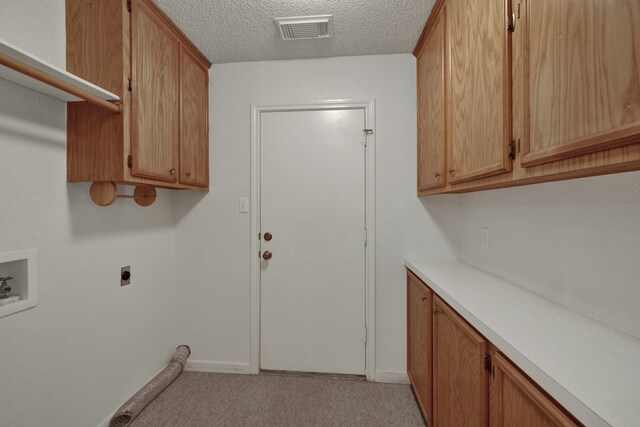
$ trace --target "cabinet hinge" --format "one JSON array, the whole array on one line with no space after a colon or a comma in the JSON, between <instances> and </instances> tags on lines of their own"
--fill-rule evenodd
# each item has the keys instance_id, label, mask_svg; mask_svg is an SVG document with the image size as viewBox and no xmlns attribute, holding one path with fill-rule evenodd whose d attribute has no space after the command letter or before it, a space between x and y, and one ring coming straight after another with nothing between
<instances>
[{"instance_id":1,"label":"cabinet hinge","mask_svg":"<svg viewBox=\"0 0 640 427\"><path fill-rule=\"evenodd\" d=\"M130 77L128 80L128 91L132 91L132 80Z\"/></svg>"},{"instance_id":2,"label":"cabinet hinge","mask_svg":"<svg viewBox=\"0 0 640 427\"><path fill-rule=\"evenodd\" d=\"M367 341L367 336L368 336L367 332L367 328L365 326L364 331L364 342L366 345Z\"/></svg>"},{"instance_id":3,"label":"cabinet hinge","mask_svg":"<svg viewBox=\"0 0 640 427\"><path fill-rule=\"evenodd\" d=\"M366 248L368 245L368 231L365 227L364 232L364 244Z\"/></svg>"},{"instance_id":4,"label":"cabinet hinge","mask_svg":"<svg viewBox=\"0 0 640 427\"><path fill-rule=\"evenodd\" d=\"M132 157L130 154L127 159L127 164L129 169L133 168L132 167Z\"/></svg>"},{"instance_id":5,"label":"cabinet hinge","mask_svg":"<svg viewBox=\"0 0 640 427\"><path fill-rule=\"evenodd\" d=\"M132 8L132 0L127 0L127 8L128 12L131 12Z\"/></svg>"},{"instance_id":6,"label":"cabinet hinge","mask_svg":"<svg viewBox=\"0 0 640 427\"><path fill-rule=\"evenodd\" d=\"M492 360L490 355L486 355L484 361L484 367L486 371L491 372L492 364Z\"/></svg>"},{"instance_id":7,"label":"cabinet hinge","mask_svg":"<svg viewBox=\"0 0 640 427\"><path fill-rule=\"evenodd\" d=\"M516 20L521 18L520 17L520 3L518 3L516 8L516 12L513 12L509 14L508 19L508 23L507 27L508 31L513 32L515 32L516 26Z\"/></svg>"},{"instance_id":8,"label":"cabinet hinge","mask_svg":"<svg viewBox=\"0 0 640 427\"><path fill-rule=\"evenodd\" d=\"M509 144L508 149L508 155L509 159L514 160L515 160L516 156L516 141L514 140Z\"/></svg>"}]
</instances>

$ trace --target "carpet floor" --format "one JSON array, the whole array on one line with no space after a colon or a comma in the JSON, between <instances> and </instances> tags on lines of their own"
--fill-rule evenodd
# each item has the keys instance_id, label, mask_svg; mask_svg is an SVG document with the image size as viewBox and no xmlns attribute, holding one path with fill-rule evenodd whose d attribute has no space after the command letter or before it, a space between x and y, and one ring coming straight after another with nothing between
<instances>
[{"instance_id":1,"label":"carpet floor","mask_svg":"<svg viewBox=\"0 0 640 427\"><path fill-rule=\"evenodd\" d=\"M409 385L373 383L364 381L306 376L294 376L270 374L256 375L222 374L185 372L148 406L130 426L135 427L152 427L267 426L425 426Z\"/></svg>"}]
</instances>

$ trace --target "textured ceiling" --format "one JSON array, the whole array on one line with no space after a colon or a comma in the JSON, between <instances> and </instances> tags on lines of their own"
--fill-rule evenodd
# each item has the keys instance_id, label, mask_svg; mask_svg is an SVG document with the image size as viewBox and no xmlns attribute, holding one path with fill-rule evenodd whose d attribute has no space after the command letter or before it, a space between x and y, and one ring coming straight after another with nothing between
<instances>
[{"instance_id":1,"label":"textured ceiling","mask_svg":"<svg viewBox=\"0 0 640 427\"><path fill-rule=\"evenodd\" d=\"M212 62L216 63L358 55L405 53L412 51L435 0L181 0L155 0L158 4ZM330 39L282 41L273 18L295 16L314 15L333 14L334 37Z\"/></svg>"}]
</instances>

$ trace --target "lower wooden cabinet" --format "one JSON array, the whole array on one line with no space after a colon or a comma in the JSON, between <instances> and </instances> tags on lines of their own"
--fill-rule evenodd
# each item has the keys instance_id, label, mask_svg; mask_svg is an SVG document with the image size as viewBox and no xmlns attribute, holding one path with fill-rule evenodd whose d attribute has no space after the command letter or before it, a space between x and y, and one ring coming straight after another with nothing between
<instances>
[{"instance_id":1,"label":"lower wooden cabinet","mask_svg":"<svg viewBox=\"0 0 640 427\"><path fill-rule=\"evenodd\" d=\"M494 349L492 353L492 371L490 385L490 427L512 426L529 427L543 427L578 426L579 424L575 422L568 416L549 398L542 392L505 357Z\"/></svg>"},{"instance_id":2,"label":"lower wooden cabinet","mask_svg":"<svg viewBox=\"0 0 640 427\"><path fill-rule=\"evenodd\" d=\"M407 359L407 371L414 389L415 396L429 426L432 425L432 316L432 293L415 275L407 273L407 340L408 344Z\"/></svg>"},{"instance_id":3,"label":"lower wooden cabinet","mask_svg":"<svg viewBox=\"0 0 640 427\"><path fill-rule=\"evenodd\" d=\"M487 341L472 328L439 297L435 296L433 304L433 377L434 398L433 409L434 426L462 426L475 427L486 426L488 422L487 410L488 388L488 372L485 368L485 361L488 351Z\"/></svg>"},{"instance_id":4,"label":"lower wooden cabinet","mask_svg":"<svg viewBox=\"0 0 640 427\"><path fill-rule=\"evenodd\" d=\"M522 427L581 426L578 422L525 375L494 346L478 332L412 272L407 271L407 371L420 408L429 427L483 426L498 427Z\"/></svg>"}]
</instances>

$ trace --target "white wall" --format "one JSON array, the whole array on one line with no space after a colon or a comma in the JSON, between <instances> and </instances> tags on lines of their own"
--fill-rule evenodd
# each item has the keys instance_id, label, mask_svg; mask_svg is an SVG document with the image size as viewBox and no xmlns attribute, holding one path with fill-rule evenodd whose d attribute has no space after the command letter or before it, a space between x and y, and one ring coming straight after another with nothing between
<instances>
[{"instance_id":1,"label":"white wall","mask_svg":"<svg viewBox=\"0 0 640 427\"><path fill-rule=\"evenodd\" d=\"M206 195L185 192L177 196L176 258L179 300L179 336L192 345L194 360L248 364L250 357L250 215L238 213L238 197L250 195L250 104L297 102L337 99L376 99L377 219L377 370L385 372L405 372L405 282L403 256L421 254L438 258L457 258L456 253L443 229L452 220L452 198L432 198L427 208L415 195L416 113L415 61L411 54L290 61L245 63L214 65L211 72L210 110L212 191Z\"/></svg>"},{"instance_id":2,"label":"white wall","mask_svg":"<svg viewBox=\"0 0 640 427\"><path fill-rule=\"evenodd\" d=\"M0 80L0 252L26 248L38 248L39 305L35 308L0 319L0 425L13 427L56 426L96 426L164 366L176 345L174 322L174 224L172 204L167 192L159 192L157 205L144 209L128 201L120 201L108 208L97 207L90 201L87 184L66 184L66 107L62 102ZM1 2L0 37L28 50L59 66L65 65L64 1L21 0ZM132 265L132 286L119 288L120 266Z\"/></svg>"},{"instance_id":3,"label":"white wall","mask_svg":"<svg viewBox=\"0 0 640 427\"><path fill-rule=\"evenodd\" d=\"M546 297L640 338L640 216L640 172L629 173L474 193L458 196L461 210L460 230L457 244L463 261L509 280ZM482 249L480 235L482 227L490 227L490 249Z\"/></svg>"}]
</instances>

